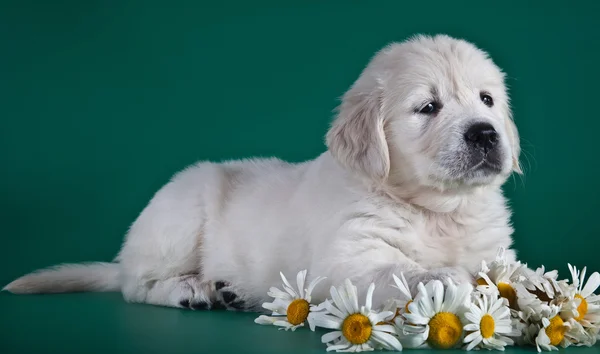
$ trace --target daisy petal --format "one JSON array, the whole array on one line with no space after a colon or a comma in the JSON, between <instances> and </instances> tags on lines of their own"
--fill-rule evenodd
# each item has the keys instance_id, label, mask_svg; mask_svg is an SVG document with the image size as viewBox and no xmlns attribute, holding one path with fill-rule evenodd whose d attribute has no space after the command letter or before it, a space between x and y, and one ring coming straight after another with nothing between
<instances>
[{"instance_id":1,"label":"daisy petal","mask_svg":"<svg viewBox=\"0 0 600 354\"><path fill-rule=\"evenodd\" d=\"M315 327L319 327L331 329L340 329L343 322L343 320L330 315L315 313L315 316L312 317L313 325L314 323Z\"/></svg>"},{"instance_id":2,"label":"daisy petal","mask_svg":"<svg viewBox=\"0 0 600 354\"><path fill-rule=\"evenodd\" d=\"M492 337L488 339L489 344L490 344L495 347L498 348L506 346L506 344L504 341L497 339L493 337Z\"/></svg>"},{"instance_id":3,"label":"daisy petal","mask_svg":"<svg viewBox=\"0 0 600 354\"><path fill-rule=\"evenodd\" d=\"M492 303L488 311L488 313L493 313L503 305L503 298L500 298L498 299Z\"/></svg>"},{"instance_id":4,"label":"daisy petal","mask_svg":"<svg viewBox=\"0 0 600 354\"><path fill-rule=\"evenodd\" d=\"M271 287L268 292L267 295L274 298L279 298L285 300L292 300L292 297L286 292L282 291L279 289L275 287Z\"/></svg>"},{"instance_id":5,"label":"daisy petal","mask_svg":"<svg viewBox=\"0 0 600 354\"><path fill-rule=\"evenodd\" d=\"M330 289L330 294L334 303L339 310L345 315L341 316L343 318L351 314L353 312L349 312L342 298L342 297L338 291L338 289L333 286Z\"/></svg>"},{"instance_id":6,"label":"daisy petal","mask_svg":"<svg viewBox=\"0 0 600 354\"><path fill-rule=\"evenodd\" d=\"M272 324L280 319L278 318L270 317L268 316L262 315L260 316L254 320L255 323L263 325L274 325Z\"/></svg>"},{"instance_id":7,"label":"daisy petal","mask_svg":"<svg viewBox=\"0 0 600 354\"><path fill-rule=\"evenodd\" d=\"M280 275L284 284L284 289L291 295L295 298L298 298L298 294L293 290L293 288L285 276L281 271L280 274Z\"/></svg>"},{"instance_id":8,"label":"daisy petal","mask_svg":"<svg viewBox=\"0 0 600 354\"><path fill-rule=\"evenodd\" d=\"M600 288L600 275L598 272L594 272L588 279L588 280L585 286L581 291L581 296L585 297L586 298L594 293L599 286Z\"/></svg>"},{"instance_id":9,"label":"daisy petal","mask_svg":"<svg viewBox=\"0 0 600 354\"><path fill-rule=\"evenodd\" d=\"M495 332L504 334L511 333L513 329L511 326L496 326L495 328Z\"/></svg>"},{"instance_id":10,"label":"daisy petal","mask_svg":"<svg viewBox=\"0 0 600 354\"><path fill-rule=\"evenodd\" d=\"M385 349L391 350L402 351L402 346L398 339L391 335L387 333L378 331L372 331L372 339L377 342L381 344Z\"/></svg>"},{"instance_id":11,"label":"daisy petal","mask_svg":"<svg viewBox=\"0 0 600 354\"><path fill-rule=\"evenodd\" d=\"M508 318L510 315L510 309L506 307L502 307L498 309L493 313L491 315L495 318Z\"/></svg>"},{"instance_id":12,"label":"daisy petal","mask_svg":"<svg viewBox=\"0 0 600 354\"><path fill-rule=\"evenodd\" d=\"M581 292L581 288L583 287L585 277L587 269L587 267L584 267L581 272L580 277L579 287L578 288L579 292Z\"/></svg>"},{"instance_id":13,"label":"daisy petal","mask_svg":"<svg viewBox=\"0 0 600 354\"><path fill-rule=\"evenodd\" d=\"M355 346L354 345L348 342L340 344L328 346L326 350L327 352L332 351L344 351L351 347Z\"/></svg>"},{"instance_id":14,"label":"daisy petal","mask_svg":"<svg viewBox=\"0 0 600 354\"><path fill-rule=\"evenodd\" d=\"M325 306L326 310L335 316L341 319L345 318L347 315L345 314L336 307L330 301L326 301Z\"/></svg>"},{"instance_id":15,"label":"daisy petal","mask_svg":"<svg viewBox=\"0 0 600 354\"><path fill-rule=\"evenodd\" d=\"M444 290L443 285L441 282L437 281L433 283L433 306L434 312L439 313L442 309L442 303L444 299Z\"/></svg>"},{"instance_id":16,"label":"daisy petal","mask_svg":"<svg viewBox=\"0 0 600 354\"><path fill-rule=\"evenodd\" d=\"M284 327L286 328L290 328L295 326L290 323L286 321L279 320L272 323L276 326Z\"/></svg>"},{"instance_id":17,"label":"daisy petal","mask_svg":"<svg viewBox=\"0 0 600 354\"><path fill-rule=\"evenodd\" d=\"M469 312L468 312L464 314L464 315L466 319L473 323L478 323L480 322L480 318L475 316L475 315Z\"/></svg>"},{"instance_id":18,"label":"daisy petal","mask_svg":"<svg viewBox=\"0 0 600 354\"><path fill-rule=\"evenodd\" d=\"M478 331L480 330L480 326L477 324L472 323L464 326L464 330L467 331Z\"/></svg>"},{"instance_id":19,"label":"daisy petal","mask_svg":"<svg viewBox=\"0 0 600 354\"><path fill-rule=\"evenodd\" d=\"M286 315L287 313L287 308L285 308L275 303L263 303L262 306L264 308L271 311L276 314L282 315Z\"/></svg>"},{"instance_id":20,"label":"daisy petal","mask_svg":"<svg viewBox=\"0 0 600 354\"><path fill-rule=\"evenodd\" d=\"M480 336L478 337L477 337L472 341L469 344L466 348L467 351L469 351L471 350L480 343L481 343L482 339L482 337ZM465 342L466 344L466 341Z\"/></svg>"},{"instance_id":21,"label":"daisy petal","mask_svg":"<svg viewBox=\"0 0 600 354\"><path fill-rule=\"evenodd\" d=\"M300 296L300 298L304 298L304 287L307 270L303 270L299 272L298 272L296 280L297 282L298 291Z\"/></svg>"},{"instance_id":22,"label":"daisy petal","mask_svg":"<svg viewBox=\"0 0 600 354\"><path fill-rule=\"evenodd\" d=\"M433 306L432 299L427 295L428 293L425 287L422 283L419 283L418 288L419 292L416 299L413 303L416 302L416 306L419 308L418 313L430 318L434 316L435 312ZM408 306L410 307L412 304Z\"/></svg>"},{"instance_id":23,"label":"daisy petal","mask_svg":"<svg viewBox=\"0 0 600 354\"><path fill-rule=\"evenodd\" d=\"M306 293L305 296L306 294L307 301L311 296L312 292L318 283L327 278L325 277L317 277L310 283Z\"/></svg>"},{"instance_id":24,"label":"daisy petal","mask_svg":"<svg viewBox=\"0 0 600 354\"><path fill-rule=\"evenodd\" d=\"M396 333L395 327L391 325L377 325L373 327L373 330L376 331L391 333Z\"/></svg>"},{"instance_id":25,"label":"daisy petal","mask_svg":"<svg viewBox=\"0 0 600 354\"><path fill-rule=\"evenodd\" d=\"M323 335L321 339L322 343L332 342L333 341L341 337L344 334L340 331L333 331Z\"/></svg>"},{"instance_id":26,"label":"daisy petal","mask_svg":"<svg viewBox=\"0 0 600 354\"><path fill-rule=\"evenodd\" d=\"M392 274L394 281L395 282L397 287L407 300L412 298L410 291L408 287L407 282L405 278L403 273L399 273L401 278L399 278L394 274Z\"/></svg>"},{"instance_id":27,"label":"daisy petal","mask_svg":"<svg viewBox=\"0 0 600 354\"><path fill-rule=\"evenodd\" d=\"M410 348L418 348L423 346L429 335L429 326L425 326L423 333L404 333L403 331L399 331L398 336L403 347Z\"/></svg>"},{"instance_id":28,"label":"daisy petal","mask_svg":"<svg viewBox=\"0 0 600 354\"><path fill-rule=\"evenodd\" d=\"M481 337L481 333L478 331L476 332L474 332L466 336L463 341L464 341L464 343L470 342L472 341L476 338Z\"/></svg>"},{"instance_id":29,"label":"daisy petal","mask_svg":"<svg viewBox=\"0 0 600 354\"><path fill-rule=\"evenodd\" d=\"M371 311L373 294L375 288L375 284L373 283L371 283L368 289L366 297L365 306L366 310L370 312Z\"/></svg>"},{"instance_id":30,"label":"daisy petal","mask_svg":"<svg viewBox=\"0 0 600 354\"><path fill-rule=\"evenodd\" d=\"M378 323L384 321L389 318L391 319L394 315L394 313L390 311L382 311L384 312L376 313L372 313L368 316L372 323Z\"/></svg>"},{"instance_id":31,"label":"daisy petal","mask_svg":"<svg viewBox=\"0 0 600 354\"><path fill-rule=\"evenodd\" d=\"M346 279L346 291L348 295L347 303L349 307L348 308L350 313L355 313L359 312L358 300L358 296L357 287L353 285L350 279Z\"/></svg>"},{"instance_id":32,"label":"daisy petal","mask_svg":"<svg viewBox=\"0 0 600 354\"><path fill-rule=\"evenodd\" d=\"M425 325L429 323L430 318L421 316L421 315L413 313L407 313L403 315L409 323L411 323L417 325Z\"/></svg>"}]
</instances>

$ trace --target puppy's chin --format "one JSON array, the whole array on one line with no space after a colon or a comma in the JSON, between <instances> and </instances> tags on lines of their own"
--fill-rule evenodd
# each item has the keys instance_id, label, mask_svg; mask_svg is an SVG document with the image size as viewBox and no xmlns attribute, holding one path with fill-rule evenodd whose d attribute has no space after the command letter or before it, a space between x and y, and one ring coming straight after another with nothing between
<instances>
[{"instance_id":1,"label":"puppy's chin","mask_svg":"<svg viewBox=\"0 0 600 354\"><path fill-rule=\"evenodd\" d=\"M509 176L511 171L509 166L510 161L494 162L487 161L485 158L478 161L474 161L463 168L441 166L428 176L428 183L429 187L434 187L447 192L453 190L462 191L483 186L494 186L501 185Z\"/></svg>"}]
</instances>

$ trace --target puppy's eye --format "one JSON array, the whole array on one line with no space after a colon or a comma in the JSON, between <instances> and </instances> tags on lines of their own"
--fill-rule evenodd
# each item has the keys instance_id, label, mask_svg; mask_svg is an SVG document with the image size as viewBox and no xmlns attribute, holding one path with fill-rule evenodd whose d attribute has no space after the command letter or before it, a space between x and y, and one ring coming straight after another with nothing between
<instances>
[{"instance_id":1,"label":"puppy's eye","mask_svg":"<svg viewBox=\"0 0 600 354\"><path fill-rule=\"evenodd\" d=\"M424 107L419 110L419 113L424 114L433 114L439 111L439 105L435 102L428 102Z\"/></svg>"},{"instance_id":2,"label":"puppy's eye","mask_svg":"<svg viewBox=\"0 0 600 354\"><path fill-rule=\"evenodd\" d=\"M489 107L492 107L494 104L492 97L489 94L485 93L481 93L480 96L482 102Z\"/></svg>"}]
</instances>

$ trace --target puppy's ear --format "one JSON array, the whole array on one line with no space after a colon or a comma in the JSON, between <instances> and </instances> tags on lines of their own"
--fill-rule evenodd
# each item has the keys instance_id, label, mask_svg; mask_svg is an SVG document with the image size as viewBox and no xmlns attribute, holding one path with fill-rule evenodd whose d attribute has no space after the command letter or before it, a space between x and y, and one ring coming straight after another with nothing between
<instances>
[{"instance_id":1,"label":"puppy's ear","mask_svg":"<svg viewBox=\"0 0 600 354\"><path fill-rule=\"evenodd\" d=\"M523 172L519 161L520 151L520 137L516 126L511 116L510 116L505 119L506 129L511 147L512 153L513 167L513 171L519 174L523 174Z\"/></svg>"},{"instance_id":2,"label":"puppy's ear","mask_svg":"<svg viewBox=\"0 0 600 354\"><path fill-rule=\"evenodd\" d=\"M381 182L388 177L390 169L390 161L389 152L384 130L384 120L381 113L381 101L378 95L359 93L350 90L344 97L338 110L338 114L326 136L326 143L329 150L335 159L345 167L357 172L367 177Z\"/></svg>"}]
</instances>

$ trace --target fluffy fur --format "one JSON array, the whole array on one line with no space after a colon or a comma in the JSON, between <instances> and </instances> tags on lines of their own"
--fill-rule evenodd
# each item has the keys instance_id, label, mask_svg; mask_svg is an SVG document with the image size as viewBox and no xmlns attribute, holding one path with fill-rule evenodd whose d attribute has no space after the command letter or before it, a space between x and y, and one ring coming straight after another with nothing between
<instances>
[{"instance_id":1,"label":"fluffy fur","mask_svg":"<svg viewBox=\"0 0 600 354\"><path fill-rule=\"evenodd\" d=\"M354 84L344 95L338 112L326 137L328 150L313 160L293 165L276 159L258 159L220 163L200 162L178 173L157 193L132 225L115 263L61 266L27 275L9 284L5 289L15 293L86 291L121 291L126 301L176 307L211 308L221 304L230 309L259 310L269 288L280 284L279 271L292 278L299 270L309 269L309 277L328 276L314 293L315 301L324 300L330 285L348 277L363 290L374 280L378 289L374 301L379 303L390 295L391 274L404 272L412 287L422 280L450 277L459 282L472 281L471 274L483 259L492 261L499 246L506 247L512 259L510 215L500 188L512 172L519 172L519 137L511 116L503 73L484 52L468 42L443 35L433 37L418 36L401 43L391 44L377 53ZM497 132L496 161L486 168L486 156L467 142L464 134L474 123L487 123ZM432 113L422 113L430 102L438 108ZM493 106L483 103L483 93L493 98Z\"/></svg>"}]
</instances>

